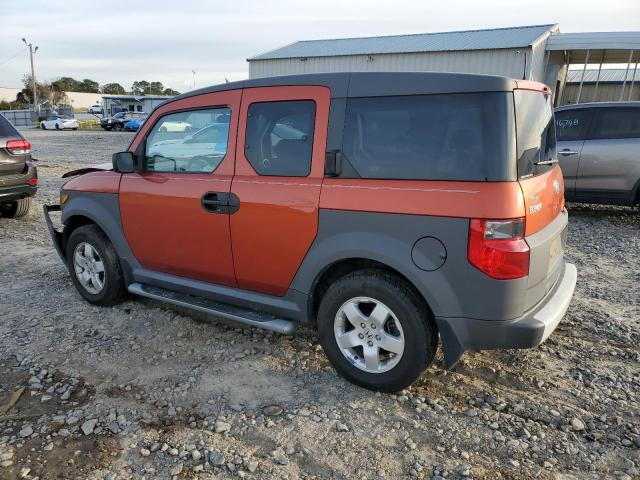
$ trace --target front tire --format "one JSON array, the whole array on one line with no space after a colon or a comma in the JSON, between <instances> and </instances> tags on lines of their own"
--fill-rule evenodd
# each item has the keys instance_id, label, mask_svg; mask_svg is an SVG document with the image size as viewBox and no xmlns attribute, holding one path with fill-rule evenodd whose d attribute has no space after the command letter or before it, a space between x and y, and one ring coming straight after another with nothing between
<instances>
[{"instance_id":1,"label":"front tire","mask_svg":"<svg viewBox=\"0 0 640 480\"><path fill-rule=\"evenodd\" d=\"M74 230L69 237L66 249L66 262L74 284L79 293L89 302L101 306L111 306L124 300L127 296L123 274L116 251L108 238L96 225L84 225Z\"/></svg>"},{"instance_id":2,"label":"front tire","mask_svg":"<svg viewBox=\"0 0 640 480\"><path fill-rule=\"evenodd\" d=\"M45 124L43 123L41 123L41 128L42 130L46 130Z\"/></svg>"},{"instance_id":3,"label":"front tire","mask_svg":"<svg viewBox=\"0 0 640 480\"><path fill-rule=\"evenodd\" d=\"M436 328L431 315L425 303L405 280L382 270L360 270L344 276L331 285L321 301L318 316L319 338L327 356L334 367L340 374L353 383L372 390L387 392L396 392L411 385L434 360L438 340Z\"/></svg>"},{"instance_id":4,"label":"front tire","mask_svg":"<svg viewBox=\"0 0 640 480\"><path fill-rule=\"evenodd\" d=\"M31 206L31 198L27 197L4 205L0 205L0 211L4 217L11 218L19 218L25 216L28 212Z\"/></svg>"}]
</instances>

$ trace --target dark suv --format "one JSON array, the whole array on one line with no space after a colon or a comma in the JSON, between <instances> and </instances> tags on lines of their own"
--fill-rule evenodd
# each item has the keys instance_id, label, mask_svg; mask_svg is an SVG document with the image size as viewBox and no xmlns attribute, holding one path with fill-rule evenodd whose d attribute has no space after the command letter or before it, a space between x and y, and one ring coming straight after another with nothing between
<instances>
[{"instance_id":1,"label":"dark suv","mask_svg":"<svg viewBox=\"0 0 640 480\"><path fill-rule=\"evenodd\" d=\"M339 73L267 78L226 84L179 95L155 109L126 150L113 156L113 169L77 175L61 188L61 205L44 209L62 209L63 231L56 231L47 216L56 248L65 261L77 289L87 301L104 306L120 301L127 292L285 333L291 332L296 322L315 325L328 358L342 375L361 386L392 392L411 384L433 360L441 339L446 367L454 365L466 349L527 348L540 344L553 332L567 310L576 282L576 268L563 260L568 219L564 205L562 176L555 154L555 130L549 89L545 85L492 76L436 73Z\"/></svg>"},{"instance_id":2,"label":"dark suv","mask_svg":"<svg viewBox=\"0 0 640 480\"><path fill-rule=\"evenodd\" d=\"M21 217L28 213L31 203L31 197L36 194L38 181L36 168L31 159L31 145L1 113L0 116L0 215L7 217Z\"/></svg>"},{"instance_id":3,"label":"dark suv","mask_svg":"<svg viewBox=\"0 0 640 480\"><path fill-rule=\"evenodd\" d=\"M142 112L136 112L124 111L118 113L111 117L105 117L100 120L100 126L105 130L109 131L111 130L120 131L124 129L124 124L129 121L133 119L138 119L143 118L147 116L147 114Z\"/></svg>"}]
</instances>

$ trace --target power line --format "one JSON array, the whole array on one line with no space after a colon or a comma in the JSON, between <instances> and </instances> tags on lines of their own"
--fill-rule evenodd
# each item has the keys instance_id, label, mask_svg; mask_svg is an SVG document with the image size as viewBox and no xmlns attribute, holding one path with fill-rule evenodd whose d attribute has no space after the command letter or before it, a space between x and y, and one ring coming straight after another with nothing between
<instances>
[{"instance_id":1,"label":"power line","mask_svg":"<svg viewBox=\"0 0 640 480\"><path fill-rule=\"evenodd\" d=\"M11 57L1 63L0 62L0 66L1 66L7 63L17 57L21 54L25 52L24 51L22 48L21 50Z\"/></svg>"}]
</instances>

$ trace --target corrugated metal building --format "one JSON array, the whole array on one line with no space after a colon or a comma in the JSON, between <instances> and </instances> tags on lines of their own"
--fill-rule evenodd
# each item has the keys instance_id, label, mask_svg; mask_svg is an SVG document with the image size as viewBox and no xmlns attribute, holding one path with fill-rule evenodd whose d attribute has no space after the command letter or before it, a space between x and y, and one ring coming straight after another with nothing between
<instances>
[{"instance_id":1,"label":"corrugated metal building","mask_svg":"<svg viewBox=\"0 0 640 480\"><path fill-rule=\"evenodd\" d=\"M583 90L589 100L604 101L625 99L624 94L617 97L612 93L616 87L590 88L581 81L576 90L572 84L567 84L570 66L581 65L581 72L587 72L587 65L595 65L600 72L608 64L627 64L627 72L635 70L640 59L640 32L608 32L560 33L558 24L541 25L493 29L376 37L299 41L248 59L250 78L292 74L350 71L438 71L502 75L514 78L540 81L549 85L553 92L555 105L584 101ZM626 92L633 91L632 74Z\"/></svg>"},{"instance_id":2,"label":"corrugated metal building","mask_svg":"<svg viewBox=\"0 0 640 480\"><path fill-rule=\"evenodd\" d=\"M513 78L545 81L545 43L548 36L558 31L558 26L554 24L532 26L451 32L359 38L301 41L248 59L250 79L278 75L345 71L438 71L505 75Z\"/></svg>"},{"instance_id":3,"label":"corrugated metal building","mask_svg":"<svg viewBox=\"0 0 640 480\"><path fill-rule=\"evenodd\" d=\"M634 66L630 71L623 69L602 69L599 74L597 69L586 70L583 82L583 87L581 95L581 102L606 101L619 101L622 94L622 100L640 101L640 70L635 70ZM576 103L578 90L582 77L582 70L570 70L568 76L565 89L564 104L571 104Z\"/></svg>"}]
</instances>

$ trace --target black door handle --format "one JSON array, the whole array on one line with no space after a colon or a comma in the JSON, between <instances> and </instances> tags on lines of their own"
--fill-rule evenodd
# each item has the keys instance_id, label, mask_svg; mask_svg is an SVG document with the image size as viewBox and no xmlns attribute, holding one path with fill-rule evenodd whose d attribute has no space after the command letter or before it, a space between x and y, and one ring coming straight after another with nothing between
<instances>
[{"instance_id":1,"label":"black door handle","mask_svg":"<svg viewBox=\"0 0 640 480\"><path fill-rule=\"evenodd\" d=\"M210 213L231 214L235 213L240 208L240 200L235 194L226 192L207 192L202 196L201 203L203 208Z\"/></svg>"}]
</instances>

